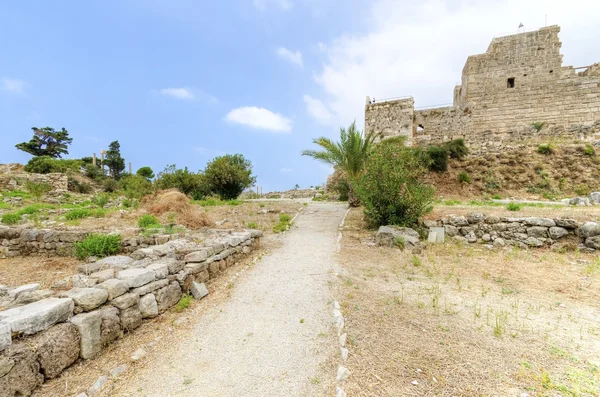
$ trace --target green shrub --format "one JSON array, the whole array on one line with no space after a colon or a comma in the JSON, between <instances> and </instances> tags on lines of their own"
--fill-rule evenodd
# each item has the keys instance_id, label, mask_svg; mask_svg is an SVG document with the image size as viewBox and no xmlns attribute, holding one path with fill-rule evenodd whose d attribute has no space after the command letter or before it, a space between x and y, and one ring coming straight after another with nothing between
<instances>
[{"instance_id":1,"label":"green shrub","mask_svg":"<svg viewBox=\"0 0 600 397\"><path fill-rule=\"evenodd\" d=\"M458 179L460 183L470 183L471 181L470 177L467 172L463 171L461 171L458 176Z\"/></svg>"},{"instance_id":2,"label":"green shrub","mask_svg":"<svg viewBox=\"0 0 600 397\"><path fill-rule=\"evenodd\" d=\"M38 204L31 205L23 208L16 212L20 215L24 215L27 214L31 215L39 212L40 210L45 209L52 209L57 208L53 205L49 204L38 203Z\"/></svg>"},{"instance_id":3,"label":"green shrub","mask_svg":"<svg viewBox=\"0 0 600 397\"><path fill-rule=\"evenodd\" d=\"M586 144L583 150L583 153L588 156L593 156L595 155L595 151L594 147L590 144Z\"/></svg>"},{"instance_id":4,"label":"green shrub","mask_svg":"<svg viewBox=\"0 0 600 397\"><path fill-rule=\"evenodd\" d=\"M103 208L108 204L109 200L109 199L108 195L104 194L99 194L92 197L91 202L101 208Z\"/></svg>"},{"instance_id":5,"label":"green shrub","mask_svg":"<svg viewBox=\"0 0 600 397\"><path fill-rule=\"evenodd\" d=\"M3 224L11 225L18 224L21 220L21 215L17 213L8 213L3 215L2 214L1 221Z\"/></svg>"},{"instance_id":6,"label":"green shrub","mask_svg":"<svg viewBox=\"0 0 600 397\"><path fill-rule=\"evenodd\" d=\"M538 145L537 149L537 153L545 155L549 155L554 153L554 149L553 145L549 144L542 144Z\"/></svg>"},{"instance_id":7,"label":"green shrub","mask_svg":"<svg viewBox=\"0 0 600 397\"><path fill-rule=\"evenodd\" d=\"M231 200L227 200L226 204L231 206L235 206L240 205L244 202L243 201L235 199L229 199Z\"/></svg>"},{"instance_id":8,"label":"green shrub","mask_svg":"<svg viewBox=\"0 0 600 397\"><path fill-rule=\"evenodd\" d=\"M581 184L579 185L578 185L574 188L574 192L579 196L586 196L590 194L591 193L591 189L588 186Z\"/></svg>"},{"instance_id":9,"label":"green shrub","mask_svg":"<svg viewBox=\"0 0 600 397\"><path fill-rule=\"evenodd\" d=\"M46 174L49 173L67 173L71 172L78 173L83 164L82 160L60 159L54 158L47 156L38 156L31 158L24 168L26 172Z\"/></svg>"},{"instance_id":10,"label":"green shrub","mask_svg":"<svg viewBox=\"0 0 600 397\"><path fill-rule=\"evenodd\" d=\"M254 222L249 222L247 225L248 228L251 229L258 229L258 225Z\"/></svg>"},{"instance_id":11,"label":"green shrub","mask_svg":"<svg viewBox=\"0 0 600 397\"><path fill-rule=\"evenodd\" d=\"M326 187L326 192L333 192L338 194L340 201L348 201L350 186L348 180L344 172L338 169L336 169L333 174L328 177Z\"/></svg>"},{"instance_id":12,"label":"green shrub","mask_svg":"<svg viewBox=\"0 0 600 397\"><path fill-rule=\"evenodd\" d=\"M126 197L132 199L139 199L145 196L150 194L154 191L152 183L142 176L138 175L128 175L123 177L119 181L119 186L124 192Z\"/></svg>"},{"instance_id":13,"label":"green shrub","mask_svg":"<svg viewBox=\"0 0 600 397\"><path fill-rule=\"evenodd\" d=\"M189 307L193 298L191 295L187 294L183 296L182 296L175 308L176 312L181 312Z\"/></svg>"},{"instance_id":14,"label":"green shrub","mask_svg":"<svg viewBox=\"0 0 600 397\"><path fill-rule=\"evenodd\" d=\"M216 206L224 204L220 200L212 198L210 198L208 199L196 201L194 202L197 204L204 207L211 206Z\"/></svg>"},{"instance_id":15,"label":"green shrub","mask_svg":"<svg viewBox=\"0 0 600 397\"><path fill-rule=\"evenodd\" d=\"M191 171L186 167L183 169L177 169L175 164L167 166L163 171L159 173L155 181L155 185L158 190L171 189L176 189L187 195L191 195L194 200L201 200L206 196L210 194L210 189L202 172L195 173Z\"/></svg>"},{"instance_id":16,"label":"green shrub","mask_svg":"<svg viewBox=\"0 0 600 397\"><path fill-rule=\"evenodd\" d=\"M291 216L288 214L280 214L279 217L279 221L282 222L290 222L291 220Z\"/></svg>"},{"instance_id":17,"label":"green shrub","mask_svg":"<svg viewBox=\"0 0 600 397\"><path fill-rule=\"evenodd\" d=\"M533 122L531 125L533 129L537 131L538 133L547 123L545 122Z\"/></svg>"},{"instance_id":18,"label":"green shrub","mask_svg":"<svg viewBox=\"0 0 600 397\"><path fill-rule=\"evenodd\" d=\"M101 218L106 214L106 210L102 209L76 208L64 214L65 218L70 221L78 219L82 219L90 217Z\"/></svg>"},{"instance_id":19,"label":"green shrub","mask_svg":"<svg viewBox=\"0 0 600 397\"><path fill-rule=\"evenodd\" d=\"M239 153L234 155L228 155L217 157L208 163L204 171L205 182L209 190L217 195L223 200L237 199L244 190L254 185L256 181L256 177L252 176L252 163Z\"/></svg>"},{"instance_id":20,"label":"green shrub","mask_svg":"<svg viewBox=\"0 0 600 397\"><path fill-rule=\"evenodd\" d=\"M373 227L392 224L404 226L416 224L420 217L431 211L434 195L434 189L422 182L427 173L426 162L420 151L395 144L381 143L375 146L365 165L363 176L359 179L356 190L364 207L365 219L369 225Z\"/></svg>"},{"instance_id":21,"label":"green shrub","mask_svg":"<svg viewBox=\"0 0 600 397\"><path fill-rule=\"evenodd\" d=\"M154 178L156 176L155 175L151 167L147 166L143 167L141 167L141 168L137 170L136 174L145 178L149 180Z\"/></svg>"},{"instance_id":22,"label":"green shrub","mask_svg":"<svg viewBox=\"0 0 600 397\"><path fill-rule=\"evenodd\" d=\"M161 225L158 219L152 215L148 214L139 217L138 219L138 227L143 228L156 227Z\"/></svg>"},{"instance_id":23,"label":"green shrub","mask_svg":"<svg viewBox=\"0 0 600 397\"><path fill-rule=\"evenodd\" d=\"M52 185L45 183L36 183L32 181L28 180L25 183L26 190L34 197L36 201L40 201L41 197L52 190Z\"/></svg>"},{"instance_id":24,"label":"green shrub","mask_svg":"<svg viewBox=\"0 0 600 397\"><path fill-rule=\"evenodd\" d=\"M274 233L278 233L285 232L289 227L291 223L291 216L287 214L280 214L279 217L279 222L274 225L273 227L273 231Z\"/></svg>"},{"instance_id":25,"label":"green shrub","mask_svg":"<svg viewBox=\"0 0 600 397\"><path fill-rule=\"evenodd\" d=\"M402 250L404 250L406 241L405 240L402 236L397 236L394 241L395 246Z\"/></svg>"},{"instance_id":26,"label":"green shrub","mask_svg":"<svg viewBox=\"0 0 600 397\"><path fill-rule=\"evenodd\" d=\"M103 169L97 165L95 166L92 164L86 164L83 166L85 175L89 178L93 180L99 180L105 178L105 173Z\"/></svg>"},{"instance_id":27,"label":"green shrub","mask_svg":"<svg viewBox=\"0 0 600 397\"><path fill-rule=\"evenodd\" d=\"M429 169L436 172L443 172L447 171L448 161L448 152L443 148L439 146L428 146L426 152L427 155L430 160Z\"/></svg>"},{"instance_id":28,"label":"green shrub","mask_svg":"<svg viewBox=\"0 0 600 397\"><path fill-rule=\"evenodd\" d=\"M111 193L116 192L119 188L119 183L113 179L111 178L106 178L102 183L104 192Z\"/></svg>"},{"instance_id":29,"label":"green shrub","mask_svg":"<svg viewBox=\"0 0 600 397\"><path fill-rule=\"evenodd\" d=\"M74 244L75 255L77 258L82 260L90 256L103 257L113 255L119 252L121 247L121 239L120 235L90 234L82 241Z\"/></svg>"},{"instance_id":30,"label":"green shrub","mask_svg":"<svg viewBox=\"0 0 600 397\"><path fill-rule=\"evenodd\" d=\"M68 190L71 191L83 194L89 194L93 192L93 189L91 185L85 182L81 182L76 179L69 177L68 180Z\"/></svg>"},{"instance_id":31,"label":"green shrub","mask_svg":"<svg viewBox=\"0 0 600 397\"><path fill-rule=\"evenodd\" d=\"M264 208L265 206L265 204L264 203L260 203L259 206L260 208Z\"/></svg>"},{"instance_id":32,"label":"green shrub","mask_svg":"<svg viewBox=\"0 0 600 397\"><path fill-rule=\"evenodd\" d=\"M464 139L460 138L444 143L442 146L447 152L450 158L457 159L461 160L468 155L469 151L465 144Z\"/></svg>"},{"instance_id":33,"label":"green shrub","mask_svg":"<svg viewBox=\"0 0 600 397\"><path fill-rule=\"evenodd\" d=\"M510 211L518 211L520 210L522 206L520 204L513 202L511 202L507 204L506 208Z\"/></svg>"}]
</instances>

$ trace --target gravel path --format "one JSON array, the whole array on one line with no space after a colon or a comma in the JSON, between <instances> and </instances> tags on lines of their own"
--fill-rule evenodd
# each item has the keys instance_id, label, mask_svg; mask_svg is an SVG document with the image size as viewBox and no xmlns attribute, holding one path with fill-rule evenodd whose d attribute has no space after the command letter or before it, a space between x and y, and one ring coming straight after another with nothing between
<instances>
[{"instance_id":1,"label":"gravel path","mask_svg":"<svg viewBox=\"0 0 600 397\"><path fill-rule=\"evenodd\" d=\"M151 358L152 362L140 369L119 388L119 395L152 396L306 396L331 395L331 389L327 392L323 391L327 378L336 376L331 370L324 371L320 366L335 350L333 342L331 296L328 284L337 270L334 258L336 248L337 228L345 214L345 206L337 204L311 204L301 212L290 231L281 237L283 244L260 261L235 282L230 299L217 307L208 310L197 322L190 337Z\"/></svg>"}]
</instances>

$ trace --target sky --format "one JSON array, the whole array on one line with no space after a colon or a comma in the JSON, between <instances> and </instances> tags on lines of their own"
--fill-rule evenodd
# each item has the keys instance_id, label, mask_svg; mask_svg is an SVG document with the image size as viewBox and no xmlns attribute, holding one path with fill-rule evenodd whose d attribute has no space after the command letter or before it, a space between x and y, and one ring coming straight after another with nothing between
<instances>
[{"instance_id":1,"label":"sky","mask_svg":"<svg viewBox=\"0 0 600 397\"><path fill-rule=\"evenodd\" d=\"M520 23L529 31L548 25L561 25L563 65L586 66L600 61L600 0L445 0L220 0L113 0L93 1L31 1L5 1L0 3L0 163L27 162L31 156L14 148L15 144L31 139L31 127L67 128L73 140L68 158L78 158L98 153L116 139L120 142L123 157L136 169L148 165L158 172L169 164L200 170L217 155L241 153L252 162L258 185L266 192L323 184L332 168L301 155L302 149L313 149L312 139L321 136L339 138L339 128L355 121L363 129L365 96L380 99L413 95L417 107L449 104L468 55L485 52L493 37L515 34Z\"/></svg>"}]
</instances>

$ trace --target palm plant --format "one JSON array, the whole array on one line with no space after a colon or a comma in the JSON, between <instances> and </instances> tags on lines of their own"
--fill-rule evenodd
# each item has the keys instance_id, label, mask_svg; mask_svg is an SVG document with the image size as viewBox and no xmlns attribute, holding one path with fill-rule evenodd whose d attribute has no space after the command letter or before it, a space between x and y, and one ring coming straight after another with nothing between
<instances>
[{"instance_id":1,"label":"palm plant","mask_svg":"<svg viewBox=\"0 0 600 397\"><path fill-rule=\"evenodd\" d=\"M365 162L368 157L377 138L381 138L381 134L371 133L365 134L356 127L356 122L354 122L346 129L340 126L340 138L339 142L335 142L328 138L324 137L320 137L313 140L313 142L325 150L304 150L302 154L331 165L345 173L348 179L349 188L348 197L349 205L356 206L360 203L354 191L352 184L361 176ZM389 139L400 142L404 142L404 137L394 137Z\"/></svg>"}]
</instances>

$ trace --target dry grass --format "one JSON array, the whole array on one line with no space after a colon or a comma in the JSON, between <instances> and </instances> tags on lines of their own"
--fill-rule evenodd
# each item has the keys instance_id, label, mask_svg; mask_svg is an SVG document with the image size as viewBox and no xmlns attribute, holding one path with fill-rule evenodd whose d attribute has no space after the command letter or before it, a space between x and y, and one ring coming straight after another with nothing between
<instances>
[{"instance_id":1,"label":"dry grass","mask_svg":"<svg viewBox=\"0 0 600 397\"><path fill-rule=\"evenodd\" d=\"M57 281L61 280L68 276L76 274L78 265L82 262L74 258L47 258L35 256L29 257L21 257L5 259L0 259L0 283L13 287L30 283L39 283L42 288L49 288L54 285Z\"/></svg>"},{"instance_id":2,"label":"dry grass","mask_svg":"<svg viewBox=\"0 0 600 397\"><path fill-rule=\"evenodd\" d=\"M192 229L198 229L204 227L209 227L215 224L208 215L198 207L191 204L189 198L182 193L176 190L164 190L150 196L145 197L142 204L146 207L149 213L158 216L171 213L175 214L178 223Z\"/></svg>"},{"instance_id":3,"label":"dry grass","mask_svg":"<svg viewBox=\"0 0 600 397\"><path fill-rule=\"evenodd\" d=\"M415 257L407 251L372 247L373 232L363 230L361 210L352 210L347 219L340 258L344 272L336 289L346 321L350 354L347 365L352 374L344 389L350 396L519 396L526 392L531 396L597 396L600 392L600 323L600 263L596 257L574 253L560 254L542 250L514 250L489 251L480 245L438 245L428 247L421 256Z\"/></svg>"}]
</instances>

